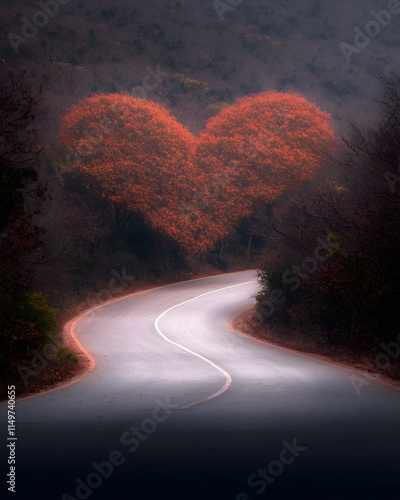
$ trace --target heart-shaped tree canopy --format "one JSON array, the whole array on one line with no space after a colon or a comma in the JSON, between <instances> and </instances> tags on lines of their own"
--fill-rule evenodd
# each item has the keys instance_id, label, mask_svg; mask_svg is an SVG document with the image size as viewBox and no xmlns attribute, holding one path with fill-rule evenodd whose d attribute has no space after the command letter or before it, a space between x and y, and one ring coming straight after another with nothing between
<instances>
[{"instance_id":1,"label":"heart-shaped tree canopy","mask_svg":"<svg viewBox=\"0 0 400 500\"><path fill-rule=\"evenodd\" d=\"M68 157L74 159L73 167L108 200L140 214L153 229L174 239L188 253L204 252L229 232L240 219L251 213L254 203L259 199L270 202L286 190L294 188L315 176L322 164L327 149L333 144L333 134L329 126L330 116L297 94L271 92L245 98L224 109L208 123L203 133L197 138L175 120L165 108L153 102L118 94L94 96L83 100L69 110L61 122L61 137L68 151Z\"/></svg>"}]
</instances>

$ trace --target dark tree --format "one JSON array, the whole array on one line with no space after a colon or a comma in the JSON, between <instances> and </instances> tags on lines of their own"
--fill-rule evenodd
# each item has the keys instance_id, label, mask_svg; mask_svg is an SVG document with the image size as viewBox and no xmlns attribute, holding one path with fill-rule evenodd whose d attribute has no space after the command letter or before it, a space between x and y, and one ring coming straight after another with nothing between
<instances>
[{"instance_id":1,"label":"dark tree","mask_svg":"<svg viewBox=\"0 0 400 500\"><path fill-rule=\"evenodd\" d=\"M400 307L400 174L400 76L383 79L384 92L381 101L382 111L381 118L367 129L363 129L352 122L349 135L343 139L344 150L332 163L331 170L324 181L314 187L313 193L293 195L275 210L271 225L284 236L274 246L277 258L266 265L261 274L263 290L259 297L260 310L266 322L283 322L292 328L299 328L307 334L317 330L329 346L344 346L361 351L379 350L380 343L394 341L399 333ZM337 243L327 259L318 263L311 273L302 265L318 247L317 238ZM274 314L269 315L272 288L282 288L287 300L275 306ZM289 269L291 273L283 274Z\"/></svg>"}]
</instances>

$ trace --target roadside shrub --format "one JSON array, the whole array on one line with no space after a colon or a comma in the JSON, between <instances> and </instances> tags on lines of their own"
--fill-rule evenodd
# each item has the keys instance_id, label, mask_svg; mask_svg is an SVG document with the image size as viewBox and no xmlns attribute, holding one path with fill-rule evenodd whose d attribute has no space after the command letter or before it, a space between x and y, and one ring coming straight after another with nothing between
<instances>
[{"instance_id":1,"label":"roadside shrub","mask_svg":"<svg viewBox=\"0 0 400 500\"><path fill-rule=\"evenodd\" d=\"M34 349L38 350L56 334L58 325L58 320L56 310L48 306L45 296L41 293L24 294L12 289L10 292L1 294L1 305L0 309L2 320L0 328L0 353L2 364L10 373L16 369L17 365L32 356ZM3 361L3 358L7 358L7 362Z\"/></svg>"}]
</instances>

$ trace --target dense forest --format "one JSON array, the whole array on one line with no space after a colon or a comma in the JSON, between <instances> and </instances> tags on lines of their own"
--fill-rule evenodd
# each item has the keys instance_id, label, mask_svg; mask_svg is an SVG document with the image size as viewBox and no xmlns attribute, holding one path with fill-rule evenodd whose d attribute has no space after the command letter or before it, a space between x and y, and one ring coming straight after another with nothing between
<instances>
[{"instance_id":1,"label":"dense forest","mask_svg":"<svg viewBox=\"0 0 400 500\"><path fill-rule=\"evenodd\" d=\"M400 264L399 255L400 221L399 217L400 125L400 77L395 76L383 80L384 93L380 100L382 110L380 119L366 128L361 128L354 122L348 135L343 138L341 149L331 161L336 166L335 173L310 186L307 192L293 194L278 204L263 229L271 251L268 261L259 274L263 289L258 296L258 310L262 321L268 324L279 324L299 332L304 344L324 346L327 352L334 353L341 349L369 358L373 352L376 365L372 369L387 368L393 374L398 371L399 303Z\"/></svg>"},{"instance_id":2,"label":"dense forest","mask_svg":"<svg viewBox=\"0 0 400 500\"><path fill-rule=\"evenodd\" d=\"M242 2L235 8L221 2L139 2L47 1L34 6L7 0L3 2L0 72L1 254L1 332L2 381L19 378L22 392L27 381L40 384L58 381L77 368L78 359L60 339L61 326L80 311L119 295L156 284L238 269L258 268L262 289L257 298L257 329L278 329L283 338L300 337L302 348L337 355L342 351L373 360L382 347L396 341L398 334L399 256L399 143L400 79L391 70L398 65L396 12L380 23L382 35L354 50L354 22L363 27L375 17L371 11L376 5L300 1L294 10L283 1ZM387 346L391 360L400 353Z\"/></svg>"}]
</instances>

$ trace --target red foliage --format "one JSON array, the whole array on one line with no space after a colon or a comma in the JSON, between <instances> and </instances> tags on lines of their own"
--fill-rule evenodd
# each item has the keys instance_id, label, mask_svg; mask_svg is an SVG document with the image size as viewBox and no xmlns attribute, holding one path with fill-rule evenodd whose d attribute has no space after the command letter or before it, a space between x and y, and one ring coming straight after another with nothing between
<instances>
[{"instance_id":1,"label":"red foliage","mask_svg":"<svg viewBox=\"0 0 400 500\"><path fill-rule=\"evenodd\" d=\"M246 98L225 109L209 121L199 140L174 119L165 108L152 102L116 94L95 96L82 101L70 109L62 121L61 136L66 146L73 150L76 159L75 168L101 190L101 195L113 202L140 213L152 228L174 239L189 253L205 251L228 232L242 217L251 213L253 203L259 199L271 201L286 189L292 189L304 181L313 178L321 165L325 148L331 144L333 135L329 127L329 116L298 95L273 92Z\"/></svg>"},{"instance_id":2,"label":"red foliage","mask_svg":"<svg viewBox=\"0 0 400 500\"><path fill-rule=\"evenodd\" d=\"M85 99L70 109L62 121L61 136L64 142L74 153L76 169L100 188L102 196L117 204L126 206L129 210L141 213L151 227L171 237L184 247L189 248L195 243L196 249L203 250L210 245L206 235L199 239L195 237L201 218L197 212L191 215L193 220L190 224L185 213L181 210L180 205L190 201L193 189L199 186L194 163L195 137L169 114L167 110L155 103L120 95L102 95Z\"/></svg>"},{"instance_id":3,"label":"red foliage","mask_svg":"<svg viewBox=\"0 0 400 500\"><path fill-rule=\"evenodd\" d=\"M332 146L334 137L329 125L330 116L299 95L270 92L242 99L233 105L225 108L216 116L210 119L204 131L200 136L196 161L202 171L211 172L217 178L222 176L228 181L228 185L220 193L212 209L222 217L229 215L233 225L239 218L251 213L254 202L260 199L267 202L272 201L284 191L298 187L302 182L313 179L321 166L327 151Z\"/></svg>"}]
</instances>

